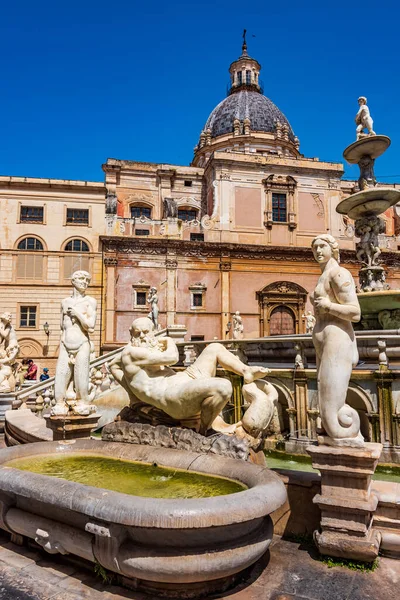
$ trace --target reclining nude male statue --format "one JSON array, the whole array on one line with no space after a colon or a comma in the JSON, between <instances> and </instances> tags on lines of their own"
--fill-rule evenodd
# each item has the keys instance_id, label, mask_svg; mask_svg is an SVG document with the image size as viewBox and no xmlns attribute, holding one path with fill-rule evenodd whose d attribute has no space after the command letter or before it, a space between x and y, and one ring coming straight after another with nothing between
<instances>
[{"instance_id":1,"label":"reclining nude male statue","mask_svg":"<svg viewBox=\"0 0 400 600\"><path fill-rule=\"evenodd\" d=\"M135 319L130 329L131 341L109 365L110 371L114 377L127 392L132 406L140 402L156 407L177 421L200 420L199 433L204 434L210 429L226 433L239 433L243 431L253 437L259 436L266 428L272 418L277 397L277 393L274 387L263 379L270 371L266 367L246 365L220 343L210 343L202 352L195 362L182 372L176 372L170 367L178 362L179 354L175 342L169 337L156 337L153 323L148 317ZM243 395L250 406L239 423L229 425L218 415L232 396L232 385L227 379L216 377L217 365L244 378Z\"/></svg>"}]
</instances>

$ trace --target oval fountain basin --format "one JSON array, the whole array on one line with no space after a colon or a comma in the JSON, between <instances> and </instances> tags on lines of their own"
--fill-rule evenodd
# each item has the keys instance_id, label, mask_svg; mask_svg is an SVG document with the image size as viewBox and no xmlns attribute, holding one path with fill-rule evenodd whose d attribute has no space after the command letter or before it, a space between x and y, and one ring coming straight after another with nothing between
<instances>
[{"instance_id":1,"label":"oval fountain basin","mask_svg":"<svg viewBox=\"0 0 400 600\"><path fill-rule=\"evenodd\" d=\"M50 553L69 553L100 564L105 568L115 572L156 596L158 592L194 597L225 589L241 572L259 559L267 550L273 535L272 521L269 515L285 503L287 497L284 485L277 475L265 467L238 460L174 449L92 440L61 442L47 442L16 446L0 451L0 527L10 532L32 538ZM96 487L77 482L14 468L13 460L48 459L49 455L68 458L81 457L142 463L148 470L154 462L159 467L181 471L190 476L206 475L226 483L238 485L241 491L199 498L168 498L142 497L108 489L107 473L97 475Z\"/></svg>"},{"instance_id":2,"label":"oval fountain basin","mask_svg":"<svg viewBox=\"0 0 400 600\"><path fill-rule=\"evenodd\" d=\"M4 466L68 480L83 484L136 496L159 498L202 498L236 493L247 489L245 485L231 479L175 469L161 467L156 463L148 464L99 456L90 456L80 455L70 456L63 454L53 454L12 460Z\"/></svg>"}]
</instances>

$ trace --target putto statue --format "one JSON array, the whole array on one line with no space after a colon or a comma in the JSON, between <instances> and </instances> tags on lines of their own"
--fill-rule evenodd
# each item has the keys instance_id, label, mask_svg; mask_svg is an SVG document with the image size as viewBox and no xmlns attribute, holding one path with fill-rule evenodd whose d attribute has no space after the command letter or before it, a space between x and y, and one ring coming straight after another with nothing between
<instances>
[{"instance_id":1,"label":"putto statue","mask_svg":"<svg viewBox=\"0 0 400 600\"><path fill-rule=\"evenodd\" d=\"M109 365L110 370L115 379L128 392L131 407L142 403L156 408L175 420L177 425L192 427L193 423L199 422L199 432L204 434L211 428L217 431L231 433L242 430L251 436L256 437L267 427L272 417L277 396L275 388L267 382L261 379L270 372L266 367L246 365L219 343L211 343L204 349L195 362L183 371L175 372L170 367L179 361L179 353L175 341L168 337L156 337L153 323L148 317L135 319L130 329L131 341ZM226 378L216 377L217 364L228 371L242 376L244 380L243 393L250 406L240 422L234 425L227 425L219 415L232 396L232 385Z\"/></svg>"},{"instance_id":2,"label":"putto statue","mask_svg":"<svg viewBox=\"0 0 400 600\"><path fill-rule=\"evenodd\" d=\"M148 294L147 301L150 305L150 311L148 316L152 321L156 330L160 329L159 328L158 317L159 312L158 301L158 295L156 287L151 287Z\"/></svg>"},{"instance_id":3,"label":"putto statue","mask_svg":"<svg viewBox=\"0 0 400 600\"><path fill-rule=\"evenodd\" d=\"M339 266L339 247L337 242L329 233L315 237L312 243L314 258L320 264L321 274L313 294L312 300L315 310L316 322L313 332L313 342L316 349L319 404L322 426L326 433L317 439L321 443L337 446L348 446L359 447L364 445L364 439L360 432L360 421L358 413L345 402L352 369L358 362L358 352L352 323L360 320L361 313L353 279L349 271Z\"/></svg>"},{"instance_id":4,"label":"putto statue","mask_svg":"<svg viewBox=\"0 0 400 600\"><path fill-rule=\"evenodd\" d=\"M67 415L71 410L73 414L86 416L95 411L95 407L90 405L89 392L90 359L91 345L89 335L95 331L97 301L94 297L86 296L86 291L91 279L90 274L85 271L75 271L72 276L71 281L73 288L72 295L61 302L61 339L59 355L56 367L55 380L55 397L56 403L52 410L52 415Z\"/></svg>"},{"instance_id":5,"label":"putto statue","mask_svg":"<svg viewBox=\"0 0 400 600\"><path fill-rule=\"evenodd\" d=\"M0 393L14 392L16 386L15 373L16 360L19 350L18 342L16 336L15 330L11 324L12 317L10 313L7 312L0 315Z\"/></svg>"},{"instance_id":6,"label":"putto statue","mask_svg":"<svg viewBox=\"0 0 400 600\"><path fill-rule=\"evenodd\" d=\"M359 109L355 118L355 121L357 126L356 130L357 140L359 140L363 137L377 135L373 130L373 121L370 115L369 109L367 105L367 98L363 96L358 98ZM368 133L366 135L363 131L367 129Z\"/></svg>"},{"instance_id":7,"label":"putto statue","mask_svg":"<svg viewBox=\"0 0 400 600\"><path fill-rule=\"evenodd\" d=\"M244 335L244 328L242 318L239 311L236 311L232 318L233 324L233 331L232 335L233 339L243 339Z\"/></svg>"},{"instance_id":8,"label":"putto statue","mask_svg":"<svg viewBox=\"0 0 400 600\"><path fill-rule=\"evenodd\" d=\"M312 333L316 322L316 318L314 316L311 311L307 311L306 313L301 316L305 319L306 329L306 333Z\"/></svg>"}]
</instances>

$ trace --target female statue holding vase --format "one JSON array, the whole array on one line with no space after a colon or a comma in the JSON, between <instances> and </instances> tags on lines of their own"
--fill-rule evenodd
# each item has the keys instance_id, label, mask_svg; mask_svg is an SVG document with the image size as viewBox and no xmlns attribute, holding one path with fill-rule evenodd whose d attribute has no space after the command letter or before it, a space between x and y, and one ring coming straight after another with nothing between
<instances>
[{"instance_id":1,"label":"female statue holding vase","mask_svg":"<svg viewBox=\"0 0 400 600\"><path fill-rule=\"evenodd\" d=\"M311 299L315 310L316 323L313 332L313 338L317 359L318 389L321 420L325 434L318 438L319 443L340 446L360 447L364 445L364 439L360 432L360 421L358 413L345 402L352 369L358 363L358 351L352 323L359 321L361 313L353 279L349 271L339 265L339 247L337 242L330 234L323 234L316 237L312 243L313 256L320 266L321 274Z\"/></svg>"}]
</instances>

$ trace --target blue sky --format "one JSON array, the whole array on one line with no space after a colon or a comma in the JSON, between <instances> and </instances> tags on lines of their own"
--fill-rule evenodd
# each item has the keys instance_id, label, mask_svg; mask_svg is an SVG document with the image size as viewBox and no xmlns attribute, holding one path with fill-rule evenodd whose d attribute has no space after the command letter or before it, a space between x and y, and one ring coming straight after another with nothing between
<instances>
[{"instance_id":1,"label":"blue sky","mask_svg":"<svg viewBox=\"0 0 400 600\"><path fill-rule=\"evenodd\" d=\"M322 160L341 161L343 148L356 139L354 120L359 95L367 95L375 131L392 137L392 146L376 165L376 174L389 182L400 181L400 120L398 110L400 93L399 24L400 9L394 0L315 2L290 0L272 3L265 0L239 1L204 0L199 3L151 0L146 2L90 0L59 2L15 0L2 5L0 31L1 66L0 115L0 174L71 179L103 180L101 165L108 157L189 165L202 127L212 109L225 96L229 64L240 55L242 28L248 29L248 50L262 65L261 77L264 82L264 93L285 113L301 142L301 151L307 156L317 156ZM346 176L357 178L358 167L346 166Z\"/></svg>"}]
</instances>

